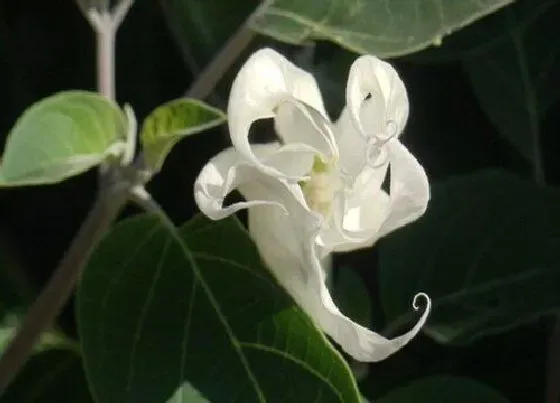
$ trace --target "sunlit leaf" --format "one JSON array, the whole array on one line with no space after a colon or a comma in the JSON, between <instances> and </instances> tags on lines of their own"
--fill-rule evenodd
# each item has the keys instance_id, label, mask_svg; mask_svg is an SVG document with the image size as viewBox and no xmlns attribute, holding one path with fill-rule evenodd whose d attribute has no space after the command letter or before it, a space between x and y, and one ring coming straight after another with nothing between
<instances>
[{"instance_id":1,"label":"sunlit leaf","mask_svg":"<svg viewBox=\"0 0 560 403\"><path fill-rule=\"evenodd\" d=\"M141 132L141 139L143 147L145 161L149 167L156 171L160 170L166 157L176 143L183 138L209 129L224 123L226 118L223 112L200 101L185 98L169 102L155 109L145 120Z\"/></svg>"},{"instance_id":2,"label":"sunlit leaf","mask_svg":"<svg viewBox=\"0 0 560 403\"><path fill-rule=\"evenodd\" d=\"M381 297L388 319L392 321L391 332L413 319L407 313L409 296L421 291L428 293L433 301L433 310L423 331L440 343L465 343L491 333L500 332L530 321L542 315L556 311L560 308L560 256L557 251L560 244L560 191L541 187L510 174L490 170L450 180L433 186L433 194L427 213L415 223L395 232L380 244L380 287Z\"/></svg>"},{"instance_id":3,"label":"sunlit leaf","mask_svg":"<svg viewBox=\"0 0 560 403\"><path fill-rule=\"evenodd\" d=\"M246 403L257 402L359 402L359 395L347 365L310 320L293 302L261 263L258 253L247 233L235 218L214 222L201 217L196 218L177 233L172 232L154 216L141 216L119 224L98 247L84 273L78 294L78 322L89 381L98 403L143 402L141 403L189 402L184 384L191 385L213 403L237 401Z\"/></svg>"},{"instance_id":4,"label":"sunlit leaf","mask_svg":"<svg viewBox=\"0 0 560 403\"><path fill-rule=\"evenodd\" d=\"M0 186L18 186L56 183L83 172L103 162L109 155L120 152L126 131L126 124L123 114L116 105L100 95L83 91L68 91L59 93L38 102L25 111L16 123L8 137L0 166Z\"/></svg>"},{"instance_id":5,"label":"sunlit leaf","mask_svg":"<svg viewBox=\"0 0 560 403\"><path fill-rule=\"evenodd\" d=\"M359 0L318 0L308 1L286 0L275 0L268 9L264 17L256 22L255 28L260 32L290 43L301 44L310 39L318 38L330 40L359 53L368 53L383 57L396 56L411 53L441 42L443 37L512 2L512 0L455 1L451 0L428 1L376 0L365 1Z\"/></svg>"}]
</instances>

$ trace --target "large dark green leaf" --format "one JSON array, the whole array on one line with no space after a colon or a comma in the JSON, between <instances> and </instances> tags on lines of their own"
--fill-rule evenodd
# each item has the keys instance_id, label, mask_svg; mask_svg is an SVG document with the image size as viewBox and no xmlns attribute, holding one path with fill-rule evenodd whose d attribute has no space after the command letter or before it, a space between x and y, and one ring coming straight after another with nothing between
<instances>
[{"instance_id":1,"label":"large dark green leaf","mask_svg":"<svg viewBox=\"0 0 560 403\"><path fill-rule=\"evenodd\" d=\"M560 17L560 0L530 1L525 0L504 9L493 18L492 22L503 34L501 39L465 58L464 65L480 103L500 133L514 145L524 157L536 164L541 165L539 138L542 134L542 122L549 109L558 100L560 81L560 62L557 57L560 52L560 42L554 39L558 32L557 24Z\"/></svg>"},{"instance_id":2,"label":"large dark green leaf","mask_svg":"<svg viewBox=\"0 0 560 403\"><path fill-rule=\"evenodd\" d=\"M375 402L380 403L445 403L508 403L508 400L496 391L485 385L465 378L446 376L434 376L415 381L403 387L391 392Z\"/></svg>"},{"instance_id":3,"label":"large dark green leaf","mask_svg":"<svg viewBox=\"0 0 560 403\"><path fill-rule=\"evenodd\" d=\"M380 279L381 297L388 318L393 321L392 330L411 319L406 315L409 296L420 291L426 292L433 298L433 307L425 332L441 343L457 343L466 342L486 334L510 328L560 308L560 256L557 251L560 244L560 192L556 189L543 188L509 174L490 170L454 179L435 185L427 213L417 222L397 231L381 243Z\"/></svg>"},{"instance_id":4,"label":"large dark green leaf","mask_svg":"<svg viewBox=\"0 0 560 403\"><path fill-rule=\"evenodd\" d=\"M245 231L234 218L212 223L200 217L192 221L175 235L154 216L141 216L118 225L96 250L83 276L78 297L78 318L87 372L92 389L99 403L123 403L140 401L144 403L188 402L181 386L187 381L213 403L238 401L243 402L359 402L359 397L348 367L306 315L299 310L262 265L255 247Z\"/></svg>"},{"instance_id":5,"label":"large dark green leaf","mask_svg":"<svg viewBox=\"0 0 560 403\"><path fill-rule=\"evenodd\" d=\"M449 0L431 1L373 0L368 1L348 0L317 0L309 1L287 0L276 0L268 9L263 19L257 22L255 28L260 32L290 43L301 44L310 39L318 38L331 40L358 53L370 53L382 57L402 55L418 51L432 44L441 42L443 37L510 3L511 0L457 1Z\"/></svg>"}]
</instances>

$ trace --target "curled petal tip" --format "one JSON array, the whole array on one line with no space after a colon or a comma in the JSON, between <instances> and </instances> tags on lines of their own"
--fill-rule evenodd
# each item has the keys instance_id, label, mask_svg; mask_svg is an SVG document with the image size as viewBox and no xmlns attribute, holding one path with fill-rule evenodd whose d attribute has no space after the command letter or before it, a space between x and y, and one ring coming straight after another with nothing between
<instances>
[{"instance_id":1,"label":"curled petal tip","mask_svg":"<svg viewBox=\"0 0 560 403\"><path fill-rule=\"evenodd\" d=\"M429 296L425 293L424 292L420 292L414 296L413 302L413 306L414 310L418 311L421 307L419 303L419 298L423 298L425 301L425 311L428 312L431 310L431 300Z\"/></svg>"}]
</instances>

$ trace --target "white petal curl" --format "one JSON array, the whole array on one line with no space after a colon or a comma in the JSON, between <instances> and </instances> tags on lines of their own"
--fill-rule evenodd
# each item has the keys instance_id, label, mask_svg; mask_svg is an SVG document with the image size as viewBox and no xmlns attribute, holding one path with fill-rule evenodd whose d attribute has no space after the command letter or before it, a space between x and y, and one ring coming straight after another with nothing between
<instances>
[{"instance_id":1,"label":"white petal curl","mask_svg":"<svg viewBox=\"0 0 560 403\"><path fill-rule=\"evenodd\" d=\"M380 188L379 176L377 172L368 175L368 168L359 176L354 188L347 198L343 225L345 234L338 234L338 237L331 235L329 248L335 252L346 252L372 246L381 238L393 231L416 220L426 211L430 196L429 183L424 169L417 160L398 139L393 139L386 145L391 175L388 194Z\"/></svg>"},{"instance_id":2,"label":"white petal curl","mask_svg":"<svg viewBox=\"0 0 560 403\"><path fill-rule=\"evenodd\" d=\"M390 163L390 198L387 215L377 234L378 239L399 228L416 220L425 213L430 197L430 191L428 179L425 170L411 152L397 139L393 139L387 145L388 156Z\"/></svg>"},{"instance_id":3,"label":"white petal curl","mask_svg":"<svg viewBox=\"0 0 560 403\"><path fill-rule=\"evenodd\" d=\"M276 181L253 167L233 148L228 148L215 156L203 167L194 184L194 195L195 201L201 211L211 219L218 220L226 217L240 210L259 205L272 205L286 213L286 208L282 200L276 200L270 195L275 188L288 186L282 182ZM255 145L254 150L256 155L274 167L282 169L296 176L303 176L310 169L313 159L313 153L304 154L296 147L282 147L276 143ZM229 193L236 189L250 188L252 183L265 184L270 187L270 194L264 194L262 199L255 198L250 195L244 195L247 201L224 206L224 200ZM296 185L291 185L290 190L301 193L301 189ZM299 202L304 204L303 196L297 196Z\"/></svg>"},{"instance_id":4,"label":"white petal curl","mask_svg":"<svg viewBox=\"0 0 560 403\"><path fill-rule=\"evenodd\" d=\"M398 135L403 131L409 114L409 106L407 93L404 84L395 70L389 63L383 61L372 55L365 55L360 57L352 64L349 75L346 92L346 101L353 121L358 131L366 138L384 134L388 121L397 126L391 129ZM370 94L372 98L366 99Z\"/></svg>"},{"instance_id":5,"label":"white petal curl","mask_svg":"<svg viewBox=\"0 0 560 403\"><path fill-rule=\"evenodd\" d=\"M290 213L287 217L279 211L268 206L259 206L249 209L249 229L263 259L280 283L308 315L345 351L357 360L367 362L380 361L399 350L417 334L426 321L431 305L429 298L423 294L418 294L414 299L414 308L419 309L417 301L421 295L426 299L426 306L420 319L411 330L393 339L388 339L356 323L341 313L334 303L325 283L325 272L319 261L309 229L302 224L300 213L292 214L293 209L287 208Z\"/></svg>"},{"instance_id":6,"label":"white petal curl","mask_svg":"<svg viewBox=\"0 0 560 403\"><path fill-rule=\"evenodd\" d=\"M283 56L271 49L265 48L254 53L241 68L232 85L228 107L228 122L233 146L249 161L257 168L270 175L296 181L302 178L290 176L285 172L263 163L254 152L249 140L249 129L256 120L275 117L276 128L281 139L285 144L296 143L306 144L317 152L324 153L329 150L334 153L335 145L333 134L325 129L328 125L328 119L317 84L312 75L297 67Z\"/></svg>"}]
</instances>

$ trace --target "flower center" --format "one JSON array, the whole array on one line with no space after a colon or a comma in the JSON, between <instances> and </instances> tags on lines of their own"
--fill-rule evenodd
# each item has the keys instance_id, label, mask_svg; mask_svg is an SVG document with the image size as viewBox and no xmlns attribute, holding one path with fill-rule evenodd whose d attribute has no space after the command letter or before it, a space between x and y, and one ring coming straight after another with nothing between
<instances>
[{"instance_id":1,"label":"flower center","mask_svg":"<svg viewBox=\"0 0 560 403\"><path fill-rule=\"evenodd\" d=\"M342 183L340 175L334 164L323 161L321 157L315 156L309 180L300 182L301 187L306 201L311 210L321 213L327 220L331 215L331 208L335 193L341 189Z\"/></svg>"}]
</instances>

